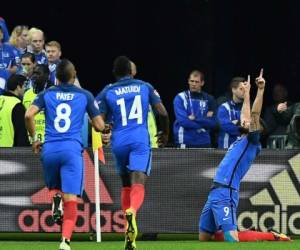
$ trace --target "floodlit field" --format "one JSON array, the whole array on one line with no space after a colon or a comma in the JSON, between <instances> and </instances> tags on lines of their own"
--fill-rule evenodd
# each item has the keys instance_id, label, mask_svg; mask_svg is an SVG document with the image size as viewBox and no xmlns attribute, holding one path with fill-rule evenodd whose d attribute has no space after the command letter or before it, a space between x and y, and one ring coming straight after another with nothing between
<instances>
[{"instance_id":1,"label":"floodlit field","mask_svg":"<svg viewBox=\"0 0 300 250\"><path fill-rule=\"evenodd\" d=\"M206 242L190 241L139 241L137 246L137 250L207 250L300 250L300 240L295 240L291 242L266 242L244 243L234 243L212 242ZM49 242L27 241L0 241L0 250L46 250L58 250L58 243L53 241ZM88 242L72 242L72 250L114 250L123 249L123 242L119 241L107 241L102 243Z\"/></svg>"}]
</instances>

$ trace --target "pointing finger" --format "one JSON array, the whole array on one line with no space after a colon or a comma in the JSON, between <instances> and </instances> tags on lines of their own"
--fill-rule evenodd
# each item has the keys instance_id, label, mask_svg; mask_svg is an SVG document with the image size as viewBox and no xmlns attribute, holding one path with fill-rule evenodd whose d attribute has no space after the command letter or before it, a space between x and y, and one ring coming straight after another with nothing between
<instances>
[{"instance_id":1,"label":"pointing finger","mask_svg":"<svg viewBox=\"0 0 300 250\"><path fill-rule=\"evenodd\" d=\"M263 68L261 68L259 78L262 78L263 76Z\"/></svg>"}]
</instances>

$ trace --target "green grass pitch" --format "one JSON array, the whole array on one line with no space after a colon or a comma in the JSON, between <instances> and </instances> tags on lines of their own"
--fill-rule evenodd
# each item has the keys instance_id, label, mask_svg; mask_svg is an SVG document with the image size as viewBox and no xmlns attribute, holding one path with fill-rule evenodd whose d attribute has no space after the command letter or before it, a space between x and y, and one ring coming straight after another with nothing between
<instances>
[{"instance_id":1,"label":"green grass pitch","mask_svg":"<svg viewBox=\"0 0 300 250\"><path fill-rule=\"evenodd\" d=\"M295 240L291 242L266 242L244 243L235 243L213 242L199 242L195 240L187 240L183 241L137 241L137 250L206 250L300 250L300 240ZM58 242L34 241L6 241L0 240L0 250L58 250ZM105 241L100 243L90 242L82 242L74 241L71 246L73 250L120 250L124 249L122 241Z\"/></svg>"}]
</instances>

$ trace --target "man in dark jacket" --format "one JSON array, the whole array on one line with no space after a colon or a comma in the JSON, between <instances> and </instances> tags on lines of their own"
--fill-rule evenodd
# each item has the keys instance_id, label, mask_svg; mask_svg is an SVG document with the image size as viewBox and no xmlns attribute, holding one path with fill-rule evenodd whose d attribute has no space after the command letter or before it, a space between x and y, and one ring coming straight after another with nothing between
<instances>
[{"instance_id":1,"label":"man in dark jacket","mask_svg":"<svg viewBox=\"0 0 300 250\"><path fill-rule=\"evenodd\" d=\"M30 145L29 144L27 133L25 126L24 117L25 113L25 109L22 103L21 99L24 93L24 86L26 79L23 75L11 75L7 82L7 90L0 97L0 147L26 146Z\"/></svg>"}]
</instances>

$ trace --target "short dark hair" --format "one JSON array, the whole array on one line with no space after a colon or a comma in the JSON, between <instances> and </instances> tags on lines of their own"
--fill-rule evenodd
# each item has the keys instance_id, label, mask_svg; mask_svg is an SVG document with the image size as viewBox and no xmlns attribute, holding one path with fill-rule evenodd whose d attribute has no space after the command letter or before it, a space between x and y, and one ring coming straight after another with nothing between
<instances>
[{"instance_id":1,"label":"short dark hair","mask_svg":"<svg viewBox=\"0 0 300 250\"><path fill-rule=\"evenodd\" d=\"M61 82L66 83L70 81L72 77L72 75L71 66L73 65L72 62L67 59L62 59L58 64L56 68L56 78Z\"/></svg>"},{"instance_id":2,"label":"short dark hair","mask_svg":"<svg viewBox=\"0 0 300 250\"><path fill-rule=\"evenodd\" d=\"M47 65L43 64L38 64L35 66L35 70L36 68L40 69L43 73L43 74L48 75L50 74L50 71Z\"/></svg>"},{"instance_id":3,"label":"short dark hair","mask_svg":"<svg viewBox=\"0 0 300 250\"><path fill-rule=\"evenodd\" d=\"M131 66L130 62L131 62L129 58L125 56L120 56L116 58L113 63L113 73L114 75L117 79L131 74Z\"/></svg>"},{"instance_id":4,"label":"short dark hair","mask_svg":"<svg viewBox=\"0 0 300 250\"><path fill-rule=\"evenodd\" d=\"M7 81L7 90L13 91L16 90L17 86L18 86L22 87L25 83L27 79L26 78L25 76L17 74L14 74L10 76Z\"/></svg>"},{"instance_id":5,"label":"short dark hair","mask_svg":"<svg viewBox=\"0 0 300 250\"><path fill-rule=\"evenodd\" d=\"M189 78L191 76L200 76L200 80L203 81L204 81L204 73L202 71L198 70L194 70L189 74Z\"/></svg>"},{"instance_id":6,"label":"short dark hair","mask_svg":"<svg viewBox=\"0 0 300 250\"><path fill-rule=\"evenodd\" d=\"M233 78L232 79L230 83L230 89L235 88L235 89L238 88L238 87L240 83L240 82L244 82L245 80L245 78L238 76Z\"/></svg>"},{"instance_id":7,"label":"short dark hair","mask_svg":"<svg viewBox=\"0 0 300 250\"><path fill-rule=\"evenodd\" d=\"M24 58L30 58L31 62L34 63L35 63L36 58L34 54L30 52L26 52L22 55L21 56L21 60Z\"/></svg>"}]
</instances>

